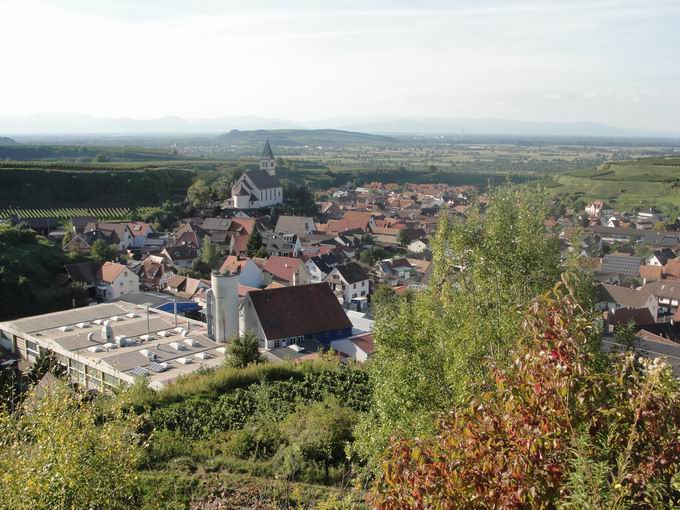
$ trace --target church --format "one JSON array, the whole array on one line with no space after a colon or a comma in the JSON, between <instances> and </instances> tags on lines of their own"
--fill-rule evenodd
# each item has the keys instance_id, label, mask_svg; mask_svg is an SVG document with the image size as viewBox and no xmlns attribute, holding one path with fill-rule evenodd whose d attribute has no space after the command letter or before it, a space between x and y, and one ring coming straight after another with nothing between
<instances>
[{"instance_id":1,"label":"church","mask_svg":"<svg viewBox=\"0 0 680 510\"><path fill-rule=\"evenodd\" d=\"M262 153L259 170L249 171L242 174L232 187L231 191L232 195L231 199L228 201L230 206L236 209L254 209L272 206L283 202L283 189L276 175L276 163L268 138Z\"/></svg>"}]
</instances>

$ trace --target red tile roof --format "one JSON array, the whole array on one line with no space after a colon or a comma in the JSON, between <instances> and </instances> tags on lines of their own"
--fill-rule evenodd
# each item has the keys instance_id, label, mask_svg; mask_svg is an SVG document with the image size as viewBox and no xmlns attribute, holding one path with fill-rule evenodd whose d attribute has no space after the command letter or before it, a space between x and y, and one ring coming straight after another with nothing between
<instances>
[{"instance_id":1,"label":"red tile roof","mask_svg":"<svg viewBox=\"0 0 680 510\"><path fill-rule=\"evenodd\" d=\"M277 256L270 256L264 264L263 270L267 271L277 278L288 282L292 281L293 275L297 268L302 262L302 260L297 258Z\"/></svg>"},{"instance_id":2,"label":"red tile roof","mask_svg":"<svg viewBox=\"0 0 680 510\"><path fill-rule=\"evenodd\" d=\"M127 267L121 264L110 262L106 262L102 265L101 272L101 277L102 281L109 283L113 283L115 280Z\"/></svg>"}]
</instances>

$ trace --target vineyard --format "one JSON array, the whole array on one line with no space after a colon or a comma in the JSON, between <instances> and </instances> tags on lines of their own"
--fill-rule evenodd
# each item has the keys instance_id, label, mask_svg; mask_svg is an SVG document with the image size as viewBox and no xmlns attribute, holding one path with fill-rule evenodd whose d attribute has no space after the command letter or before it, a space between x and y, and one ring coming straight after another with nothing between
<instances>
[{"instance_id":1,"label":"vineyard","mask_svg":"<svg viewBox=\"0 0 680 510\"><path fill-rule=\"evenodd\" d=\"M156 207L142 207L134 209L123 207L101 207L99 208L54 208L36 209L10 208L0 209L0 219L5 219L14 216L27 219L34 218L53 218L63 220L67 220L73 217L91 216L101 220L125 220L130 219L133 215L144 217L160 209Z\"/></svg>"}]
</instances>

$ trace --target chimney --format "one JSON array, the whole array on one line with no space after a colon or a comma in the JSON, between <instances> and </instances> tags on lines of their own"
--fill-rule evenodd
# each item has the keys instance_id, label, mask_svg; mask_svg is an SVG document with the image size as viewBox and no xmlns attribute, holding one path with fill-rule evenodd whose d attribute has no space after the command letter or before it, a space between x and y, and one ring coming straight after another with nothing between
<instances>
[{"instance_id":1,"label":"chimney","mask_svg":"<svg viewBox=\"0 0 680 510\"><path fill-rule=\"evenodd\" d=\"M293 281L293 286L297 286L298 284L298 279L297 268L293 273L293 277L292 275Z\"/></svg>"}]
</instances>

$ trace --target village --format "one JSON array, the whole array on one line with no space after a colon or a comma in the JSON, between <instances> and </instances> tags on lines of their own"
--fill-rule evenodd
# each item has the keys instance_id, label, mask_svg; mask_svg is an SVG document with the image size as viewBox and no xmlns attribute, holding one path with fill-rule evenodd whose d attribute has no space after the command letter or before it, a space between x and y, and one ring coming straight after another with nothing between
<instances>
[{"instance_id":1,"label":"village","mask_svg":"<svg viewBox=\"0 0 680 510\"><path fill-rule=\"evenodd\" d=\"M225 354L224 342L250 331L257 336L261 353L270 362L314 359L330 350L341 359L365 362L375 350L372 334L375 301L426 289L432 272L432 243L440 213L463 220L474 202L483 210L486 198L476 187L421 184L371 183L317 191L317 216L273 215L273 206L283 203L283 188L276 175L276 159L267 140L258 170L247 171L232 185L232 197L218 207L220 215L182 218L171 232L155 231L150 222L99 223L96 218L74 217L63 250L86 256L98 241L114 247L111 260L68 263L57 277L61 285L79 285L87 291L90 306L0 324L1 346L31 364L43 351L55 352L74 380L92 389L107 389L145 375L151 387L160 388L184 374L220 364ZM546 230L559 241L563 259L576 256L585 270L592 271L599 293L597 309L603 313L605 348L616 349L615 328L626 324L634 328L639 349L667 357L676 369L680 369L680 333L678 305L680 298L680 237L678 219L665 217L654 209L618 213L602 201L595 201L579 211L566 209L562 216L545 219ZM223 276L228 276L226 331L214 332L218 306L215 287ZM56 225L51 230L37 224L39 232L59 242L67 233Z\"/></svg>"}]
</instances>

